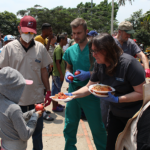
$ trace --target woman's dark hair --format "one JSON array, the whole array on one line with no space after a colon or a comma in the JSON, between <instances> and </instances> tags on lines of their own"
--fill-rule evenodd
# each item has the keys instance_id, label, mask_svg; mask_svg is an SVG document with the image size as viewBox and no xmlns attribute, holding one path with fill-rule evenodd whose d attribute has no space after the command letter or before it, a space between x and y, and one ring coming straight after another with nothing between
<instances>
[{"instance_id":1,"label":"woman's dark hair","mask_svg":"<svg viewBox=\"0 0 150 150\"><path fill-rule=\"evenodd\" d=\"M110 66L106 68L106 73L109 75L113 75L114 73L119 60L119 57L122 55L123 51L116 43L114 39L111 35L107 33L102 33L104 34L101 34L93 38L92 43L95 47L96 47L97 51L101 51L105 56L105 61L109 63L110 65ZM103 52L104 50L106 53L105 55Z\"/></svg>"},{"instance_id":2,"label":"woman's dark hair","mask_svg":"<svg viewBox=\"0 0 150 150\"><path fill-rule=\"evenodd\" d=\"M65 34L60 34L62 35L57 35L57 43L58 43L62 40L60 39L65 39L65 37L66 39Z\"/></svg>"}]
</instances>

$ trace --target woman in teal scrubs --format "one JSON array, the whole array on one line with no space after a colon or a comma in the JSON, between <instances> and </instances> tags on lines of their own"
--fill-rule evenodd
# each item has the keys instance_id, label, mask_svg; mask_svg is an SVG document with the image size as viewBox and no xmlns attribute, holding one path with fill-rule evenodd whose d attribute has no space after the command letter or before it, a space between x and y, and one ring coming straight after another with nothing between
<instances>
[{"instance_id":1,"label":"woman in teal scrubs","mask_svg":"<svg viewBox=\"0 0 150 150\"><path fill-rule=\"evenodd\" d=\"M106 144L107 140L106 135L106 131L103 124L101 116L100 101L101 100L93 95L89 95L89 96L82 98L72 100L67 103L65 115L65 120L64 135L66 143L65 146L65 150L75 150L77 149L75 145L77 141L76 136L80 119L81 115L81 108L82 108L84 112L90 127L97 150L105 150L106 148ZM82 87L86 85L88 83L90 76L90 58L89 51L88 42L87 39L85 39L87 42L85 42L85 46L81 51L80 47L80 43L72 46L67 49L63 56L63 59L67 62L67 66L65 78L67 82L70 82L68 92L70 93L77 90ZM81 25L76 28L76 32L74 29L73 33L79 32L79 30L82 29L80 32L83 32L85 37L84 38L86 37L86 33L82 25ZM73 76L74 78L73 82L72 82L67 79L69 75ZM76 76L73 75L76 70L78 70L82 73ZM72 68L72 72L70 71Z\"/></svg>"}]
</instances>

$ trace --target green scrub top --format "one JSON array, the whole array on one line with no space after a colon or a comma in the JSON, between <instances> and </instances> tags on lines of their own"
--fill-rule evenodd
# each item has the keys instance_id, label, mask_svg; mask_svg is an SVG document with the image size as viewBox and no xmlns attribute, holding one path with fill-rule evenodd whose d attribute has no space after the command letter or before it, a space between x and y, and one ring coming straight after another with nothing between
<instances>
[{"instance_id":1,"label":"green scrub top","mask_svg":"<svg viewBox=\"0 0 150 150\"><path fill-rule=\"evenodd\" d=\"M76 70L81 69L79 70L89 71L90 67L89 50L89 48L88 43L83 50L84 51L81 51L79 45L77 44L74 45L68 48L65 52L63 56L63 59L69 63L71 66L72 64L73 70L73 74L74 74ZM68 92L72 92L75 91L81 87L85 86L88 83L89 79L88 79L84 81L79 81L78 79L74 78L73 83L70 83L69 86ZM98 99L93 95L91 96L94 96L94 99Z\"/></svg>"}]
</instances>

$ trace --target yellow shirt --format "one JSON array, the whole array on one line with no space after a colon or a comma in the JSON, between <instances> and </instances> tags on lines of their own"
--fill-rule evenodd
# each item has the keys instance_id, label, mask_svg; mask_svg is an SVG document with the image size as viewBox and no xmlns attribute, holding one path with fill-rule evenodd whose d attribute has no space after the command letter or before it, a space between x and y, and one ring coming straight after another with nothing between
<instances>
[{"instance_id":1,"label":"yellow shirt","mask_svg":"<svg viewBox=\"0 0 150 150\"><path fill-rule=\"evenodd\" d=\"M33 80L33 84L31 85L26 85L21 98L20 97L19 105L24 106L30 105L38 103L44 102L44 96L43 91L44 93L44 87L41 76L41 68L43 68L47 66L52 63L52 60L48 54L46 49L45 46L40 43L36 41L35 40L35 45L33 46L26 52L18 40L14 40L3 47L3 51L1 52L0 59L0 68L2 68L8 66L9 66L17 70L22 74L25 79Z\"/></svg>"},{"instance_id":2,"label":"yellow shirt","mask_svg":"<svg viewBox=\"0 0 150 150\"><path fill-rule=\"evenodd\" d=\"M43 39L44 38L40 35L39 35L35 37L35 41L37 41L41 43L45 46L47 45L48 39L47 38Z\"/></svg>"}]
</instances>

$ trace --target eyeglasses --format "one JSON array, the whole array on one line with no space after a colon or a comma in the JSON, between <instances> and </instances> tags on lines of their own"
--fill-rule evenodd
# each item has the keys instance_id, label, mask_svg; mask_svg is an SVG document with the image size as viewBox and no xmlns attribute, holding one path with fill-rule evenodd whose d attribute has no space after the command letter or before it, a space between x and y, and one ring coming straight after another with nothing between
<instances>
[{"instance_id":1,"label":"eyeglasses","mask_svg":"<svg viewBox=\"0 0 150 150\"><path fill-rule=\"evenodd\" d=\"M97 54L99 51L97 50L92 50L91 48L90 52L93 53Z\"/></svg>"},{"instance_id":2,"label":"eyeglasses","mask_svg":"<svg viewBox=\"0 0 150 150\"><path fill-rule=\"evenodd\" d=\"M29 34L33 35L35 33L31 32L24 32L24 34Z\"/></svg>"}]
</instances>

